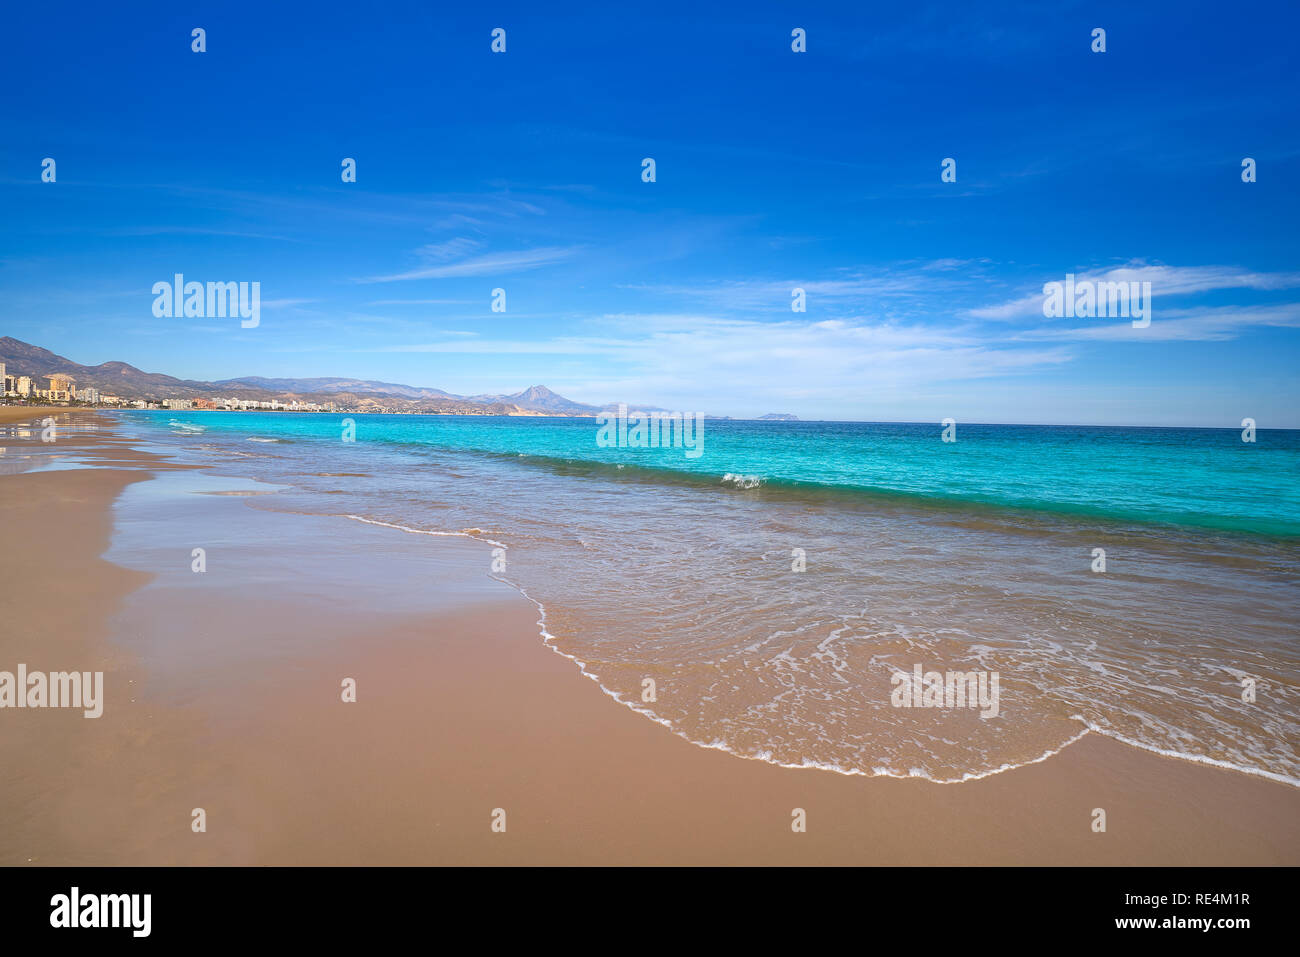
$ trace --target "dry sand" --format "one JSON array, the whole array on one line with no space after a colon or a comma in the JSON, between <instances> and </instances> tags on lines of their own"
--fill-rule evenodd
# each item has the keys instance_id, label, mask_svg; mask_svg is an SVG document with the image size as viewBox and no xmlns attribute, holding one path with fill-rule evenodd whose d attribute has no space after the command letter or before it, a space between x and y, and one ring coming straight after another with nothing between
<instances>
[{"instance_id":1,"label":"dry sand","mask_svg":"<svg viewBox=\"0 0 1300 957\"><path fill-rule=\"evenodd\" d=\"M61 451L92 457L101 467L0 476L0 669L104 670L107 701L102 719L53 710L0 710L0 864L1294 864L1300 861L1300 791L1271 781L1143 752L1092 734L1041 763L957 786L786 769L695 746L611 700L538 637L534 605L488 578L486 549L473 542L410 536L341 519L263 511L267 498L186 493L190 475L132 449L108 431L60 437ZM213 542L203 576L189 571L189 544ZM106 561L118 495L116 557L135 569ZM341 702L343 677L357 679L358 702ZM182 492L151 498L144 490L175 480ZM807 833L790 830L794 808L806 809ZM190 830L194 807L207 811L206 833ZM1093 833L1091 811L1106 809L1108 830ZM10 456L38 438L3 438ZM506 833L490 830L495 808L506 810Z\"/></svg>"}]
</instances>

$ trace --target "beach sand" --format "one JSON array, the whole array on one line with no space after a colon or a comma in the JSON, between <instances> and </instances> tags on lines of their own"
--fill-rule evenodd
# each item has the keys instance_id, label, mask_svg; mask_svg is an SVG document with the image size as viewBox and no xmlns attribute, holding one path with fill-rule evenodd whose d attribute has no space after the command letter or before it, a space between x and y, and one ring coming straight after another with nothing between
<instances>
[{"instance_id":1,"label":"beach sand","mask_svg":"<svg viewBox=\"0 0 1300 957\"><path fill-rule=\"evenodd\" d=\"M464 539L416 536L333 517L269 511L250 482L206 476L129 447L104 418L95 431L61 433L59 454L96 466L0 475L0 670L103 670L105 714L89 721L78 711L0 710L0 864L743 864L1150 864L1294 864L1300 861L1300 791L1265 779L1153 754L1092 734L1039 763L958 785L782 768L699 747L614 701L539 638L536 605L488 575L488 546ZM2 438L9 459L39 450L39 437L12 430ZM356 703L340 700L344 678L356 679ZM1094 808L1106 809L1106 833L1092 831ZM206 832L190 829L194 808L206 811ZM795 808L806 811L807 832L791 831ZM206 571L191 571L195 547L205 548ZM506 832L492 831L494 809L505 810Z\"/></svg>"},{"instance_id":2,"label":"beach sand","mask_svg":"<svg viewBox=\"0 0 1300 957\"><path fill-rule=\"evenodd\" d=\"M0 406L0 424L27 422L32 422L47 416L66 416L74 414L93 414L93 410L81 408L57 407Z\"/></svg>"}]
</instances>

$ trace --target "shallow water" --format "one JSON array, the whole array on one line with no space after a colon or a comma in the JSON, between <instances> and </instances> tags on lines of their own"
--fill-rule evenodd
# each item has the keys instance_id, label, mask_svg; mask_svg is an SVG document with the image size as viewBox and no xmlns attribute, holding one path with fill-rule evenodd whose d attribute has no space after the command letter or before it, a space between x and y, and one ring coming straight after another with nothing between
<instances>
[{"instance_id":1,"label":"shallow water","mask_svg":"<svg viewBox=\"0 0 1300 957\"><path fill-rule=\"evenodd\" d=\"M1300 648L1295 625L1300 607L1300 432L1262 431L1252 446L1235 430L1128 429L958 426L958 443L942 443L938 425L705 422L703 454L692 460L679 449L598 449L594 420L355 415L357 442L340 442L343 416L264 413L140 414L121 416L131 434L217 468L289 487L248 501L252 507L345 515L406 531L467 534L482 541L483 572L509 581L544 608L547 639L596 677L607 692L700 744L779 763L957 782L1040 759L1092 730L1150 749L1300 784ZM997 717L982 718L977 708L896 708L891 677L922 670L995 672L1000 682ZM1255 702L1243 701L1243 679L1254 679ZM1105 549L1106 571L1093 571L1097 548ZM643 700L646 678L654 681L654 701Z\"/></svg>"}]
</instances>

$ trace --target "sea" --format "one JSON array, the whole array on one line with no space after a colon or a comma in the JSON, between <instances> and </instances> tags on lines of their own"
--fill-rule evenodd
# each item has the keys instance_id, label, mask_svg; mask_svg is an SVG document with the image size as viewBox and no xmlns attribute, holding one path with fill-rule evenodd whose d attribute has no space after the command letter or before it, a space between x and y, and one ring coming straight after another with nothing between
<instances>
[{"instance_id":1,"label":"sea","mask_svg":"<svg viewBox=\"0 0 1300 957\"><path fill-rule=\"evenodd\" d=\"M693 449L609 447L593 418L161 411L119 413L127 437L224 473L273 483L279 492L248 498L248 507L338 516L340 536L356 521L388 527L393 535L458 536L483 542L483 573L509 583L538 608L538 640L571 660L612 699L702 747L786 766L957 783L1048 759L1086 734L1101 734L1144 750L1300 785L1300 431L1211 429L958 424L945 440L942 424L705 420ZM996 709L931 698L898 694L918 674L996 676ZM439 582L414 580L399 587L438 589Z\"/></svg>"}]
</instances>

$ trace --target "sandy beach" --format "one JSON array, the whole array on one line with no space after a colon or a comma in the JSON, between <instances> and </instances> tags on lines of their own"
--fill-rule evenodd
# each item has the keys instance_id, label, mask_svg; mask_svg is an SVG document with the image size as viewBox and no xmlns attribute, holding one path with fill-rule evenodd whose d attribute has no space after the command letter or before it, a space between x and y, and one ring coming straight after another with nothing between
<instances>
[{"instance_id":1,"label":"sandy beach","mask_svg":"<svg viewBox=\"0 0 1300 957\"><path fill-rule=\"evenodd\" d=\"M1 711L0 760L8 771L0 794L0 865L203 864L604 864L1173 865L1296 864L1300 841L1300 791L1282 783L1154 754L1091 734L1041 762L967 783L947 784L783 768L696 746L614 701L539 638L536 605L489 574L489 547L478 541L410 535L333 516L297 514L254 507L268 491L238 477L236 461L220 476L206 475L125 443L107 416L76 415L93 430L66 429L44 449L38 432L4 431L5 460L57 452L61 466L0 475L1 669L104 671L104 715L38 709ZM806 811L806 833L791 830L794 809ZM1095 808L1106 810L1106 832L1092 830ZM193 809L205 811L206 831L191 830ZM341 686L355 679L356 702L342 701ZM194 548L204 548L206 569L193 571Z\"/></svg>"},{"instance_id":2,"label":"sandy beach","mask_svg":"<svg viewBox=\"0 0 1300 957\"><path fill-rule=\"evenodd\" d=\"M66 417L71 415L86 414L88 410L58 407L6 406L0 408L0 424L15 423L34 423L47 416L61 416Z\"/></svg>"}]
</instances>

